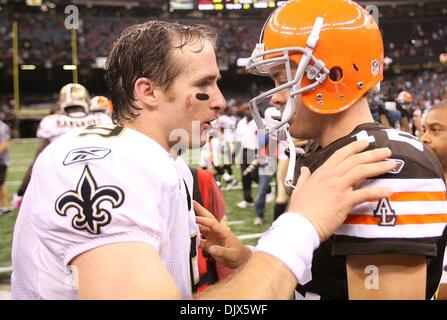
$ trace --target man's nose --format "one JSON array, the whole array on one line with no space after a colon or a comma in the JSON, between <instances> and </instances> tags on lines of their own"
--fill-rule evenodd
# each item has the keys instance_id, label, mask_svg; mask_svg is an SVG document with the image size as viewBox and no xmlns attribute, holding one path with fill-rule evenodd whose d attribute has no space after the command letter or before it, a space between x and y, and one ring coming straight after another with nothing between
<instances>
[{"instance_id":1,"label":"man's nose","mask_svg":"<svg viewBox=\"0 0 447 320\"><path fill-rule=\"evenodd\" d=\"M275 106L275 105L279 107L282 111L287 103L288 95L286 95L284 91L282 91L274 94L273 95L271 98L271 105Z\"/></svg>"},{"instance_id":2,"label":"man's nose","mask_svg":"<svg viewBox=\"0 0 447 320\"><path fill-rule=\"evenodd\" d=\"M429 136L428 132L425 132L421 138L421 141L426 144L429 145L431 142L431 140Z\"/></svg>"}]
</instances>

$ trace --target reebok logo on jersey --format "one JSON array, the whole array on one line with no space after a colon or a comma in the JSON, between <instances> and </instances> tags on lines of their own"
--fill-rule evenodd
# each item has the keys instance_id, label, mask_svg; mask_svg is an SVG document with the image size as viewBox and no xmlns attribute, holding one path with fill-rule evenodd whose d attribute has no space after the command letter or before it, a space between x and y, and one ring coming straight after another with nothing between
<instances>
[{"instance_id":1,"label":"reebok logo on jersey","mask_svg":"<svg viewBox=\"0 0 447 320\"><path fill-rule=\"evenodd\" d=\"M99 187L92 174L87 164L84 168L81 178L78 182L75 190L70 190L64 193L56 199L55 208L58 215L66 217L68 213L75 213L72 222L72 227L78 230L83 230L96 235L100 234L100 228L109 224L112 220L111 213L103 207L103 202L109 202L115 208L119 207L123 204L125 196L123 191L118 187L109 185Z\"/></svg>"},{"instance_id":2,"label":"reebok logo on jersey","mask_svg":"<svg viewBox=\"0 0 447 320\"><path fill-rule=\"evenodd\" d=\"M400 159L389 159L396 162L396 166L390 171L388 172L392 174L396 174L400 173L403 168L405 164L405 161Z\"/></svg>"},{"instance_id":3,"label":"reebok logo on jersey","mask_svg":"<svg viewBox=\"0 0 447 320\"><path fill-rule=\"evenodd\" d=\"M90 160L97 160L105 158L111 151L110 149L98 147L85 147L83 148L75 149L69 152L65 158L63 162L64 165L68 165L79 162Z\"/></svg>"}]
</instances>

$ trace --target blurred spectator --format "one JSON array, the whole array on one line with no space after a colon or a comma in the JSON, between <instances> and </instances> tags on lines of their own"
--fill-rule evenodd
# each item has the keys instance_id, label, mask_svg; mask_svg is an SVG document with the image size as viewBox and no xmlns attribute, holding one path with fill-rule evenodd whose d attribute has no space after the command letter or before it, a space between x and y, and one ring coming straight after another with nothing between
<instances>
[{"instance_id":1,"label":"blurred spectator","mask_svg":"<svg viewBox=\"0 0 447 320\"><path fill-rule=\"evenodd\" d=\"M422 141L432 149L443 167L444 175L447 179L447 100L443 100L443 101L433 106L428 112L424 120ZM447 300L447 270L445 269L447 264L447 256L444 254L444 271L441 279L441 283L438 292L438 299Z\"/></svg>"},{"instance_id":2,"label":"blurred spectator","mask_svg":"<svg viewBox=\"0 0 447 320\"><path fill-rule=\"evenodd\" d=\"M222 168L223 172L222 178L226 184L224 191L232 190L231 189L236 186L237 182L233 175L232 166L234 162L235 144L235 131L237 123L237 118L233 115L232 105L228 104L224 111L224 113L218 117L217 121L219 128L221 131L221 141L223 156L223 164Z\"/></svg>"},{"instance_id":3,"label":"blurred spectator","mask_svg":"<svg viewBox=\"0 0 447 320\"><path fill-rule=\"evenodd\" d=\"M447 178L447 100L443 100L443 101L439 103L434 105L428 112L424 120L422 142L423 142L432 149L438 158L443 168L445 177Z\"/></svg>"},{"instance_id":4,"label":"blurred spectator","mask_svg":"<svg viewBox=\"0 0 447 320\"><path fill-rule=\"evenodd\" d=\"M5 180L7 172L7 168L9 163L9 147L11 135L11 130L4 122L0 120L0 202L1 206L0 211L0 215L5 214L11 211L9 207L9 203L7 190L5 184Z\"/></svg>"},{"instance_id":5,"label":"blurred spectator","mask_svg":"<svg viewBox=\"0 0 447 320\"><path fill-rule=\"evenodd\" d=\"M243 114L244 117L239 121L236 128L236 132L238 143L237 151L238 161L241 165L241 175L243 191L243 200L236 205L240 208L246 208L253 205L252 188L252 184L254 181L258 181L258 171L256 166L250 168L253 170L247 170L252 162L255 160L257 147L257 135L256 137L257 127L249 108L248 104L242 104L239 109ZM242 159L238 158L242 155Z\"/></svg>"},{"instance_id":6,"label":"blurred spectator","mask_svg":"<svg viewBox=\"0 0 447 320\"><path fill-rule=\"evenodd\" d=\"M226 205L224 196L215 179L210 171L197 168L190 167L194 180L193 199L213 214L220 223L226 226ZM214 258L201 248L199 246L198 253L199 281L193 285L193 292L200 292L205 290L208 286L226 278L234 271L217 262Z\"/></svg>"}]
</instances>

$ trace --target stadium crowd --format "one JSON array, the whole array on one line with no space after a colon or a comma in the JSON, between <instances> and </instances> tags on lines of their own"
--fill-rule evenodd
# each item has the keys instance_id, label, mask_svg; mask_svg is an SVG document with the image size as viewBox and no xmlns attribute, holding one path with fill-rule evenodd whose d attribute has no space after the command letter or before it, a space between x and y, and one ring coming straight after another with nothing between
<instances>
[{"instance_id":1,"label":"stadium crowd","mask_svg":"<svg viewBox=\"0 0 447 320\"><path fill-rule=\"evenodd\" d=\"M53 10L41 15L37 15L30 13L16 13L12 15L0 14L0 62L7 63L11 60L12 55L11 42L11 29L12 21L17 21L19 26L20 52L21 63L29 63L49 65L65 64L71 62L70 39L70 32L63 27L66 16L62 13ZM411 18L395 20L384 20L381 25L385 45L385 56L389 57L393 62L407 62L438 61L440 52L447 52L447 22L443 17L415 23ZM81 63L90 64L95 62L97 57L107 57L114 40L125 27L151 19L159 19L159 12L149 11L143 16L136 16L133 12L120 10L112 11L103 11L97 8L80 8L80 27L78 31L78 57ZM217 51L219 63L229 66L236 66L237 59L243 57L249 57L258 37L264 18L256 17L224 18L214 15L208 17L195 19L168 15L161 18L190 25L199 23L209 25L215 28L220 38L219 50Z\"/></svg>"}]
</instances>

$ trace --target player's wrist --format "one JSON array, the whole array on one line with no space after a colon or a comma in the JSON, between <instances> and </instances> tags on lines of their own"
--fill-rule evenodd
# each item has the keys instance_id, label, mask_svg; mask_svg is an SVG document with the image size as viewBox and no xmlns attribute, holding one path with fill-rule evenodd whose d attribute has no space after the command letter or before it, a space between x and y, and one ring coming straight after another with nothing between
<instances>
[{"instance_id":1,"label":"player's wrist","mask_svg":"<svg viewBox=\"0 0 447 320\"><path fill-rule=\"evenodd\" d=\"M313 252L320 244L320 238L318 232L310 221L303 216L293 212L286 212L279 217L273 224L271 228L267 231L259 241L255 249L257 251L261 251L269 254L275 257L284 263L293 273L301 285L306 283L311 280L311 271Z\"/></svg>"}]
</instances>

